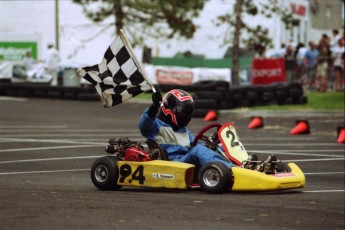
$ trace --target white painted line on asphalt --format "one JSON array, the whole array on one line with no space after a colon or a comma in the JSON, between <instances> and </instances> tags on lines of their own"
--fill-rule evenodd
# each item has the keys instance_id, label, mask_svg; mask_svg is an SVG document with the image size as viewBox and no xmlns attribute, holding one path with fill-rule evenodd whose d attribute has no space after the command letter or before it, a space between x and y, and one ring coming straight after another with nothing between
<instances>
[{"instance_id":1,"label":"white painted line on asphalt","mask_svg":"<svg viewBox=\"0 0 345 230\"><path fill-rule=\"evenodd\" d=\"M335 152L333 151L338 152L344 152L345 154L345 150L343 149L331 149L333 150L328 149L318 150L311 149L307 150L296 150L299 152L331 152L329 151ZM290 151L292 150L288 150L284 149L286 150L268 150L270 151L274 151L285 152Z\"/></svg>"},{"instance_id":2,"label":"white painted line on asphalt","mask_svg":"<svg viewBox=\"0 0 345 230\"><path fill-rule=\"evenodd\" d=\"M31 132L35 133L44 132L48 132L50 131L54 133L59 132L64 132L69 133L73 132L78 133L105 133L122 133L120 134L127 133L135 133L139 134L140 130L128 129L119 130L119 129L114 130L94 129L72 129L65 127L64 128L60 127L55 128L53 127L42 127L37 129L33 127L31 128L19 128L21 127L15 128L8 128L4 129L4 128L0 126L0 132L3 133L16 133L21 132L19 133L26 132ZM58 130L53 130L56 129Z\"/></svg>"},{"instance_id":3,"label":"white painted line on asphalt","mask_svg":"<svg viewBox=\"0 0 345 230\"><path fill-rule=\"evenodd\" d=\"M100 155L96 156L88 156L72 157L68 157L52 158L48 158L34 159L20 160L4 161L0 161L0 164L16 163L31 162L51 161L64 160L68 160L85 159L98 158L102 156Z\"/></svg>"},{"instance_id":4,"label":"white painted line on asphalt","mask_svg":"<svg viewBox=\"0 0 345 230\"><path fill-rule=\"evenodd\" d=\"M288 160L284 160L284 162L309 162L324 161L336 161L343 160L341 161L345 160L345 157L341 157L337 158L331 158L315 159L304 159Z\"/></svg>"},{"instance_id":5,"label":"white painted line on asphalt","mask_svg":"<svg viewBox=\"0 0 345 230\"><path fill-rule=\"evenodd\" d=\"M312 190L310 191L301 191L304 193L325 193L340 192L345 192L345 190Z\"/></svg>"},{"instance_id":6,"label":"white painted line on asphalt","mask_svg":"<svg viewBox=\"0 0 345 230\"><path fill-rule=\"evenodd\" d=\"M268 146L266 145L275 146L296 146L296 143L251 143L247 144L246 142L245 146L253 146L251 145L258 146ZM310 143L298 143L298 145L309 146L326 146L324 145L331 146L339 146L339 144L335 142L333 143L322 143L318 142Z\"/></svg>"},{"instance_id":7,"label":"white painted line on asphalt","mask_svg":"<svg viewBox=\"0 0 345 230\"><path fill-rule=\"evenodd\" d=\"M68 128L68 126L64 125L0 125L0 130L3 129L19 129L20 132L23 129L55 129L59 129Z\"/></svg>"},{"instance_id":8,"label":"white painted line on asphalt","mask_svg":"<svg viewBox=\"0 0 345 230\"><path fill-rule=\"evenodd\" d=\"M64 146L60 146L48 147L44 147L26 148L8 149L6 149L0 150L0 153L5 152L10 152L27 151L31 151L46 150L59 149L76 148L83 148L92 147L96 147L103 146L98 144L96 145L82 145Z\"/></svg>"},{"instance_id":9,"label":"white painted line on asphalt","mask_svg":"<svg viewBox=\"0 0 345 230\"><path fill-rule=\"evenodd\" d=\"M269 154L282 155L286 155L303 156L313 156L330 157L345 157L342 155L338 155L324 154L320 154L304 153L288 152L284 152L281 150L263 150L265 151L259 150L246 150L250 153L262 153ZM342 150L329 150L326 152L345 152ZM313 152L311 149L310 152Z\"/></svg>"},{"instance_id":10,"label":"white painted line on asphalt","mask_svg":"<svg viewBox=\"0 0 345 230\"><path fill-rule=\"evenodd\" d=\"M248 138L248 136L244 137L240 137L241 140L248 140L252 141L261 140L283 140L287 141L292 140L296 141L309 140L317 140L317 138L315 137L256 137Z\"/></svg>"},{"instance_id":11,"label":"white painted line on asphalt","mask_svg":"<svg viewBox=\"0 0 345 230\"><path fill-rule=\"evenodd\" d=\"M32 171L16 172L10 172L0 173L0 175L12 175L23 174L27 174L44 173L53 173L70 172L86 171L90 171L90 169L73 169L71 170L57 170L41 171Z\"/></svg>"},{"instance_id":12,"label":"white painted line on asphalt","mask_svg":"<svg viewBox=\"0 0 345 230\"><path fill-rule=\"evenodd\" d=\"M18 98L14 97L0 96L0 101L12 101L21 102L25 102L28 100L25 98Z\"/></svg>"},{"instance_id":13,"label":"white painted line on asphalt","mask_svg":"<svg viewBox=\"0 0 345 230\"><path fill-rule=\"evenodd\" d=\"M72 134L60 133L56 134L58 133L51 134L53 133L46 134L33 133L29 134L2 134L1 133L0 138L15 137L50 137L48 136L52 137L63 136L63 137L67 136L72 137L77 136L75 137L90 136L94 137L97 136L114 136L114 134L116 135L118 134L112 133L92 133L86 134L78 133ZM121 137L142 137L140 133L130 134L129 133L125 134L122 133L118 135L121 135Z\"/></svg>"},{"instance_id":14,"label":"white painted line on asphalt","mask_svg":"<svg viewBox=\"0 0 345 230\"><path fill-rule=\"evenodd\" d=\"M59 140L49 139L32 139L14 138L0 138L0 142L7 142L5 141L12 142L36 142L53 143L57 143L74 144L84 144L89 145L91 144L98 145L102 144L105 145L104 143L94 142L94 143L86 141L87 140L82 141L70 140L63 139Z\"/></svg>"},{"instance_id":15,"label":"white painted line on asphalt","mask_svg":"<svg viewBox=\"0 0 345 230\"><path fill-rule=\"evenodd\" d=\"M345 174L345 172L318 172L316 173L303 173L306 175L324 175L339 174Z\"/></svg>"}]
</instances>

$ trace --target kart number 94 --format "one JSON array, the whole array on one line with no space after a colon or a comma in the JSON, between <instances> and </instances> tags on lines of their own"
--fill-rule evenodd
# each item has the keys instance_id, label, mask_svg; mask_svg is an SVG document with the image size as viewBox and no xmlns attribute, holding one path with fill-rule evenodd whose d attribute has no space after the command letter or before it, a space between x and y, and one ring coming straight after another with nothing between
<instances>
[{"instance_id":1,"label":"kart number 94","mask_svg":"<svg viewBox=\"0 0 345 230\"><path fill-rule=\"evenodd\" d=\"M125 183L125 179L129 177L128 183L132 183L132 181L138 181L140 185L141 184L144 184L145 179L144 172L144 167L143 165L139 165L134 171L132 168L129 164L122 164L119 170L119 183Z\"/></svg>"}]
</instances>

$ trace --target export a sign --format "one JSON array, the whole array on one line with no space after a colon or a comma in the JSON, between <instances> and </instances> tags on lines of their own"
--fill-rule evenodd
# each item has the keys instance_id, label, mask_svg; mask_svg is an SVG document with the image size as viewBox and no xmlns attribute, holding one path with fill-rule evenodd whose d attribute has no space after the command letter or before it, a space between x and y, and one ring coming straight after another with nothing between
<instances>
[{"instance_id":1,"label":"export a sign","mask_svg":"<svg viewBox=\"0 0 345 230\"><path fill-rule=\"evenodd\" d=\"M270 84L276 82L285 82L286 80L286 76L285 59L254 59L252 63L252 84L255 85L266 84Z\"/></svg>"},{"instance_id":2,"label":"export a sign","mask_svg":"<svg viewBox=\"0 0 345 230\"><path fill-rule=\"evenodd\" d=\"M25 54L27 51L31 52L31 55L33 59L37 60L38 56L38 46L37 42L28 42L16 41L10 42L4 41L0 41L0 61L20 61L24 58Z\"/></svg>"}]
</instances>

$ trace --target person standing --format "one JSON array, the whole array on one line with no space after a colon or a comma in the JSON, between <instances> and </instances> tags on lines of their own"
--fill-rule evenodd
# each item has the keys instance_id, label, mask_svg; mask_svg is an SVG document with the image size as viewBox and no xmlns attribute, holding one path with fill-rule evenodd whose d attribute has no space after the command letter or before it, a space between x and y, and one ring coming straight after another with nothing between
<instances>
[{"instance_id":1,"label":"person standing","mask_svg":"<svg viewBox=\"0 0 345 230\"><path fill-rule=\"evenodd\" d=\"M31 70L34 64L35 64L35 60L32 58L31 53L32 52L28 51L25 53L25 57L23 59L23 64L26 71L27 71Z\"/></svg>"},{"instance_id":2,"label":"person standing","mask_svg":"<svg viewBox=\"0 0 345 230\"><path fill-rule=\"evenodd\" d=\"M318 51L315 43L311 41L309 43L309 49L306 51L304 59L304 64L307 74L307 84L310 88L311 86L311 85L314 80L316 67L317 65L317 61L319 53L319 51Z\"/></svg>"},{"instance_id":3,"label":"person standing","mask_svg":"<svg viewBox=\"0 0 345 230\"><path fill-rule=\"evenodd\" d=\"M317 85L318 91L322 92L326 92L328 87L328 71L330 56L329 41L329 37L325 34L323 34L321 39L318 45L318 51L319 51L317 67L316 72Z\"/></svg>"},{"instance_id":4,"label":"person standing","mask_svg":"<svg viewBox=\"0 0 345 230\"><path fill-rule=\"evenodd\" d=\"M345 50L344 47L344 39L339 39L338 41L338 45L334 47L331 49L332 55L332 57L334 58L334 62L335 82L335 90L338 91L338 92L343 90L344 88L344 58L343 60Z\"/></svg>"},{"instance_id":5,"label":"person standing","mask_svg":"<svg viewBox=\"0 0 345 230\"><path fill-rule=\"evenodd\" d=\"M51 76L50 86L57 86L58 84L58 77L59 65L61 60L59 52L55 49L53 44L49 43L51 44L48 44L48 49L47 56L46 56L44 64L45 70L46 73Z\"/></svg>"}]
</instances>

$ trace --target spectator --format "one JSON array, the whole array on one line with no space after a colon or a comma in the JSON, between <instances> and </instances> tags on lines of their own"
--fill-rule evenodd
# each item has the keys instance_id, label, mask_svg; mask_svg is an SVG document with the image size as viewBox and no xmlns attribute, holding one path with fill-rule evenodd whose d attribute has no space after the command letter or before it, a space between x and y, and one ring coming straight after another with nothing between
<instances>
[{"instance_id":1,"label":"spectator","mask_svg":"<svg viewBox=\"0 0 345 230\"><path fill-rule=\"evenodd\" d=\"M296 72L299 78L304 75L305 71L304 65L303 64L303 60L307 51L307 49L304 44L300 42L297 46L294 55L294 57L296 61Z\"/></svg>"},{"instance_id":2,"label":"spectator","mask_svg":"<svg viewBox=\"0 0 345 230\"><path fill-rule=\"evenodd\" d=\"M335 29L331 32L333 33L333 37L330 42L330 48L334 48L334 47L338 46L338 43L342 36L337 29Z\"/></svg>"},{"instance_id":3,"label":"spectator","mask_svg":"<svg viewBox=\"0 0 345 230\"><path fill-rule=\"evenodd\" d=\"M319 53L319 52L315 43L311 41L310 43L309 41L309 48L306 52L304 58L304 66L306 70L307 74L307 80L306 84L310 87L311 87L311 85L314 80L316 67L317 65L317 60Z\"/></svg>"},{"instance_id":4,"label":"spectator","mask_svg":"<svg viewBox=\"0 0 345 230\"><path fill-rule=\"evenodd\" d=\"M335 90L338 91L342 91L344 88L344 74L343 76L344 70L344 58L343 60L344 54L344 39L339 39L338 41L338 45L334 47L331 49L332 55L332 56L334 59L334 64L335 82Z\"/></svg>"},{"instance_id":5,"label":"spectator","mask_svg":"<svg viewBox=\"0 0 345 230\"><path fill-rule=\"evenodd\" d=\"M23 64L26 71L31 70L35 62L33 58L31 56L31 52L29 51L27 51L24 58L23 59Z\"/></svg>"},{"instance_id":6,"label":"spectator","mask_svg":"<svg viewBox=\"0 0 345 230\"><path fill-rule=\"evenodd\" d=\"M330 59L329 38L326 34L323 34L321 39L318 45L318 49L319 53L317 60L316 79L316 86L319 92L326 92L328 87L328 68Z\"/></svg>"},{"instance_id":7,"label":"spectator","mask_svg":"<svg viewBox=\"0 0 345 230\"><path fill-rule=\"evenodd\" d=\"M55 49L53 44L48 44L48 50L44 65L46 73L51 76L50 86L57 86L58 84L58 75L60 60L60 56L59 52Z\"/></svg>"},{"instance_id":8,"label":"spectator","mask_svg":"<svg viewBox=\"0 0 345 230\"><path fill-rule=\"evenodd\" d=\"M285 57L286 69L286 77L288 82L292 82L294 79L295 70L296 62L294 56L294 47L292 45L288 45L286 49Z\"/></svg>"},{"instance_id":9,"label":"spectator","mask_svg":"<svg viewBox=\"0 0 345 230\"><path fill-rule=\"evenodd\" d=\"M273 55L273 58L284 58L286 51L286 46L284 42L282 45L281 43L281 46L278 50L277 49Z\"/></svg>"}]
</instances>

